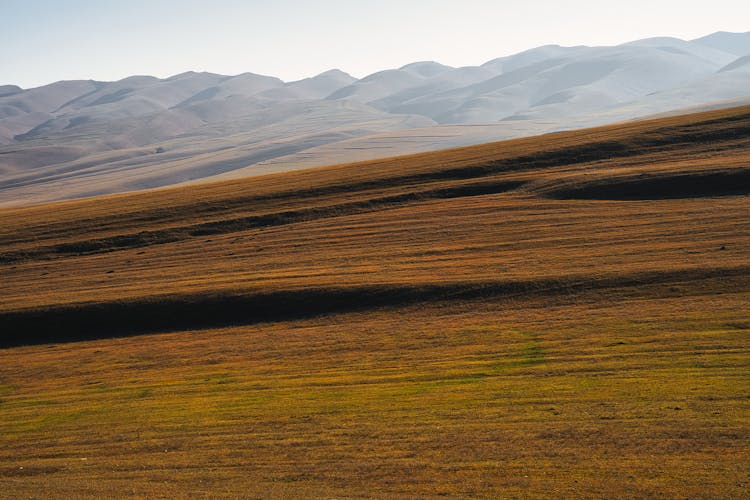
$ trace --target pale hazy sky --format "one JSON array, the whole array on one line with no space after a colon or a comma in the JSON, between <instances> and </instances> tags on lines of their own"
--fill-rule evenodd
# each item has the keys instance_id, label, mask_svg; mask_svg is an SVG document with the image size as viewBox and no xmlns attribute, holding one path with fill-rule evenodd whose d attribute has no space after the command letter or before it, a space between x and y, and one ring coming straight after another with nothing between
<instances>
[{"instance_id":1,"label":"pale hazy sky","mask_svg":"<svg viewBox=\"0 0 750 500\"><path fill-rule=\"evenodd\" d=\"M0 0L0 84L16 84L26 88L64 79L114 80L138 73L164 77L190 70L235 74L249 71L277 76L288 81L314 75L337 67L357 77L420 60L435 60L453 66L477 65L497 57L545 44L576 45L611 45L656 35L692 39L717 31L750 32L750 0L629 0L625 1L583 0L128 0Z\"/></svg>"}]
</instances>

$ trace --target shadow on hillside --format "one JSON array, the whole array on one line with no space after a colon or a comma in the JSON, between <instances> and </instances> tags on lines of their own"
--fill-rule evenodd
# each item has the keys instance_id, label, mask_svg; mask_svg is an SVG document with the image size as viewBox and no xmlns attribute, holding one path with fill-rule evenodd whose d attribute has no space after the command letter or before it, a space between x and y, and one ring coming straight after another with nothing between
<instances>
[{"instance_id":1,"label":"shadow on hillside","mask_svg":"<svg viewBox=\"0 0 750 500\"><path fill-rule=\"evenodd\" d=\"M740 278L750 275L750 266L721 269L702 269L646 272L634 274L521 281L452 283L417 286L413 285L377 285L342 288L324 288L283 291L252 295L191 295L106 303L73 305L42 309L0 313L0 323L3 327L0 337L0 348L28 345L69 342L155 333L175 332L247 325L268 322L297 320L332 314L361 311L431 302L470 300L504 297L514 299L525 297L563 295L601 289L636 287L688 281Z\"/></svg>"},{"instance_id":2,"label":"shadow on hillside","mask_svg":"<svg viewBox=\"0 0 750 500\"><path fill-rule=\"evenodd\" d=\"M746 195L750 194L750 170L692 174L626 179L607 179L574 186L569 186L552 189L546 192L547 196L558 199L626 200L648 200L694 198Z\"/></svg>"}]
</instances>

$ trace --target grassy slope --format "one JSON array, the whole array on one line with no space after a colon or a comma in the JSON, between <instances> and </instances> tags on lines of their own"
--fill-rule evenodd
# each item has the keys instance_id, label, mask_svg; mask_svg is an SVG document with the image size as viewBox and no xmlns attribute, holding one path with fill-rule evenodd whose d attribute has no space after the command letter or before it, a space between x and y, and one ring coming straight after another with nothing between
<instances>
[{"instance_id":1,"label":"grassy slope","mask_svg":"<svg viewBox=\"0 0 750 500\"><path fill-rule=\"evenodd\" d=\"M326 496L501 495L743 497L750 482L750 352L748 348L750 281L748 170L750 155L750 108L740 108L371 162L207 185L0 211L0 316L5 344L57 339L88 329L87 336L185 330L193 319L207 329L116 339L4 349L0 358L0 495L174 495ZM161 309L172 319L153 321Z\"/></svg>"}]
</instances>

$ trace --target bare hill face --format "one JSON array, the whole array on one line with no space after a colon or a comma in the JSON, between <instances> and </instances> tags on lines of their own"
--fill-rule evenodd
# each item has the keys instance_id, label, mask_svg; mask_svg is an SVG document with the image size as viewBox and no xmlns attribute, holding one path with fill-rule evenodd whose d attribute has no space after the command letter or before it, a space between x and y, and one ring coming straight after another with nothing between
<instances>
[{"instance_id":1,"label":"bare hill face","mask_svg":"<svg viewBox=\"0 0 750 500\"><path fill-rule=\"evenodd\" d=\"M23 204L150 188L223 176L249 175L359 159L431 150L523 135L591 126L750 96L747 56L750 52L750 34L717 33L691 42L667 37L641 40L614 47L576 47L544 46L473 67L452 68L429 60L379 72L358 80L337 69L289 84L273 77L247 73L235 76L190 72L163 79L137 75L117 82L65 81L25 91L12 85L0 86L0 205Z\"/></svg>"}]
</instances>

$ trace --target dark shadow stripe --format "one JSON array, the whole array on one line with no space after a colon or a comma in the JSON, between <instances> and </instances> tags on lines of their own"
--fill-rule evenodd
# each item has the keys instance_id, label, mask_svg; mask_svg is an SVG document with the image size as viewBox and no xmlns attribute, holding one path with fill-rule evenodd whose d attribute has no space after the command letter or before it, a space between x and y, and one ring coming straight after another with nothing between
<instances>
[{"instance_id":1,"label":"dark shadow stripe","mask_svg":"<svg viewBox=\"0 0 750 500\"><path fill-rule=\"evenodd\" d=\"M708 173L684 174L679 175L628 179L623 180L611 179L573 187L553 189L544 194L555 199L634 200L647 200L697 198L746 195L750 194L750 169L736 171Z\"/></svg>"},{"instance_id":2,"label":"dark shadow stripe","mask_svg":"<svg viewBox=\"0 0 750 500\"><path fill-rule=\"evenodd\" d=\"M73 305L22 311L0 313L0 347L68 342L156 333L196 330L254 324L264 322L297 320L323 315L367 310L427 302L481 299L504 296L509 297L561 295L601 289L620 288L711 279L750 276L750 266L724 269L653 272L625 275L520 281L436 284L421 286L399 285L373 285L344 288L316 288L245 295L215 294L176 296L144 300Z\"/></svg>"}]
</instances>

